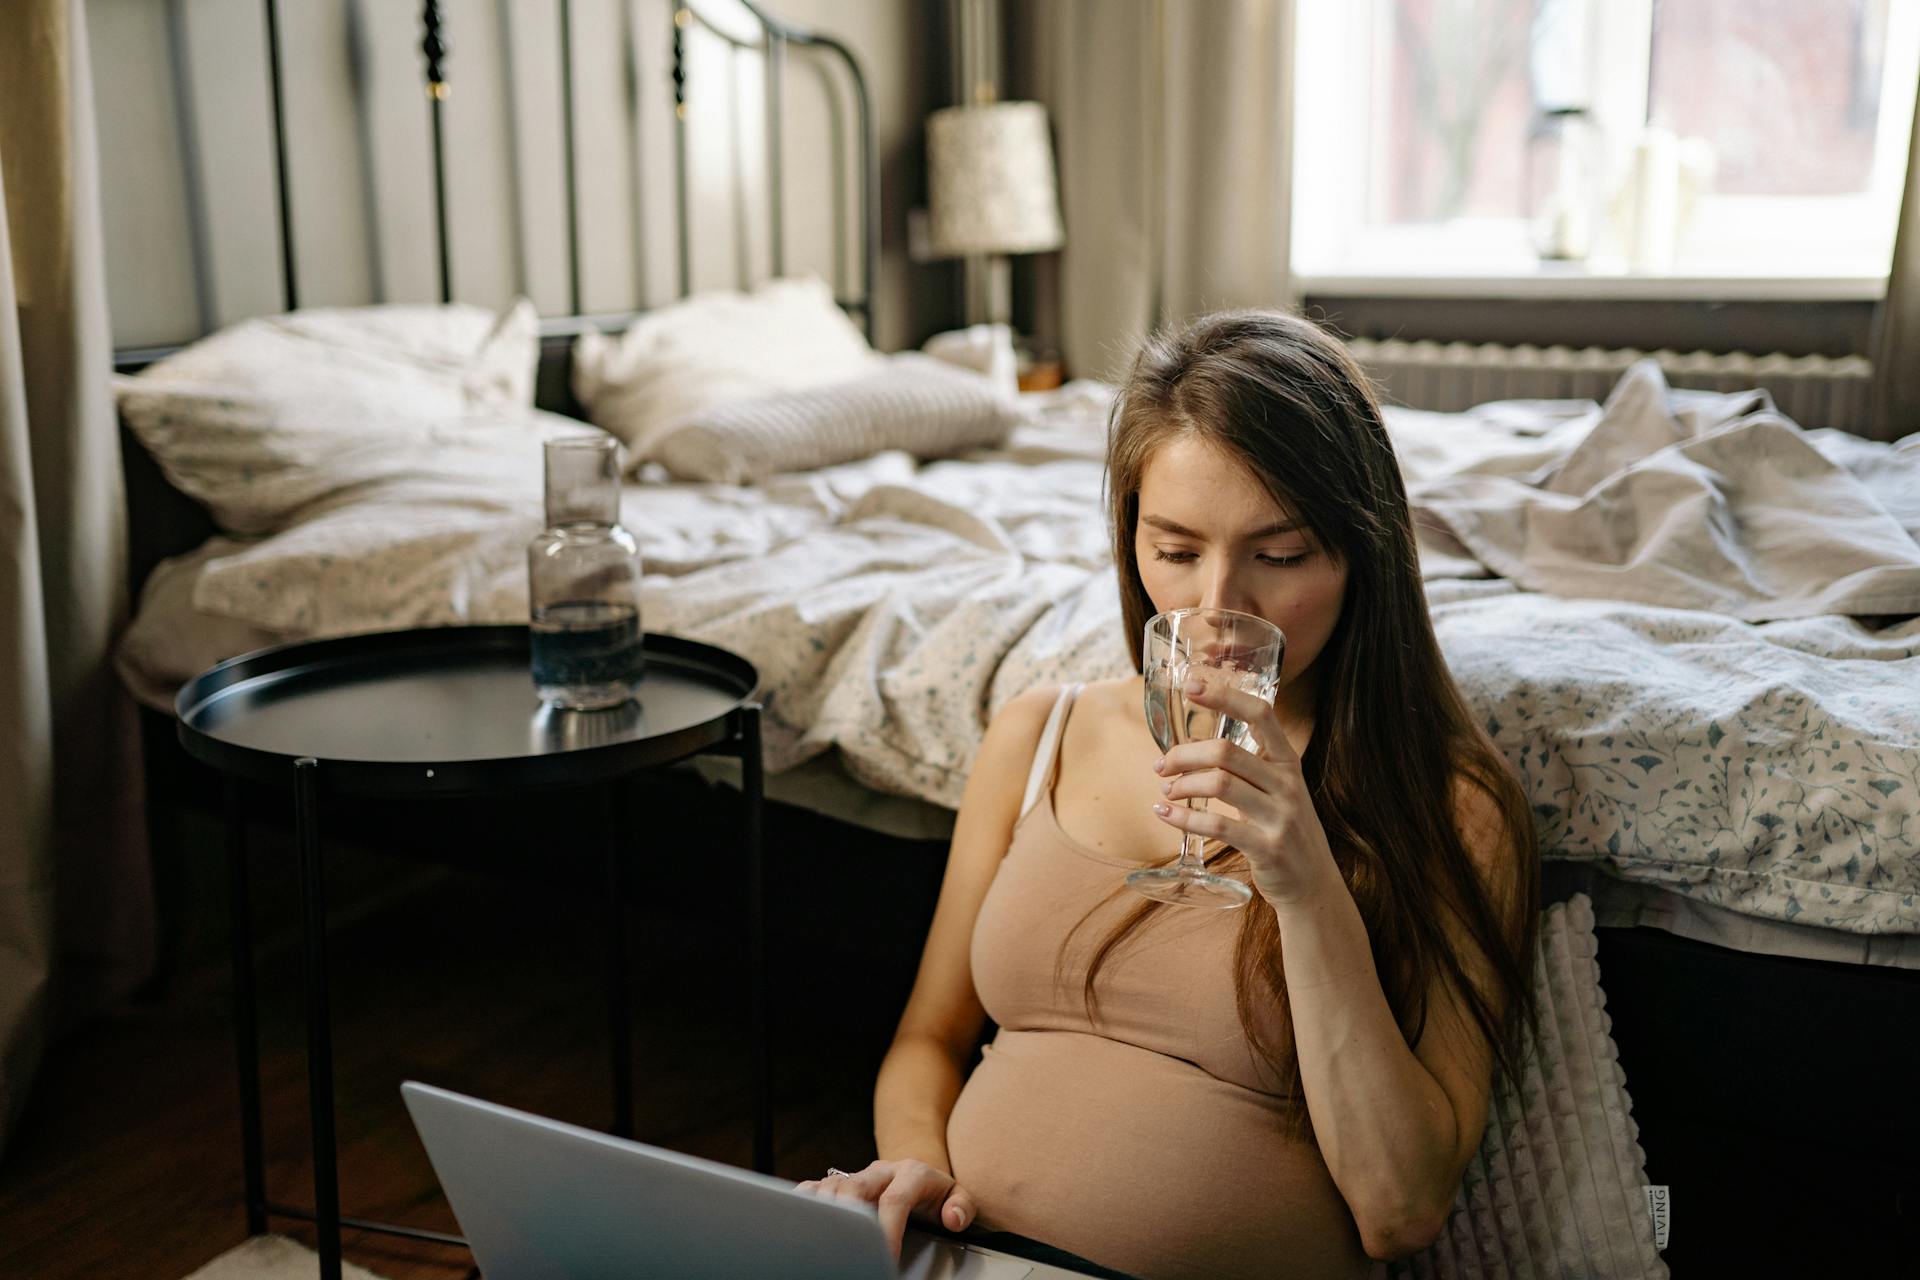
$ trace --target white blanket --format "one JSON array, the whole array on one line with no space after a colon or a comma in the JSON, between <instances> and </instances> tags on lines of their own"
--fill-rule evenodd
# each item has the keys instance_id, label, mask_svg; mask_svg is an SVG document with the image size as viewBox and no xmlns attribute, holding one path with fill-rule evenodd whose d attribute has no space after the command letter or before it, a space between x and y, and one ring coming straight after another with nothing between
<instances>
[{"instance_id":1,"label":"white blanket","mask_svg":"<svg viewBox=\"0 0 1920 1280\"><path fill-rule=\"evenodd\" d=\"M956 808L987 717L1000 705L1036 682L1125 674L1128 668L1106 535L1099 510L1106 396L1096 389L1072 389L1014 431L1005 448L920 467L901 452L774 480L759 488L643 482L624 489L622 517L639 539L647 572L641 605L646 628L728 646L750 658L762 672L767 768L777 773L836 747L850 772L869 785ZM263 542L206 563L193 592L196 609L288 636L325 636L409 626L525 620L525 545L540 526L537 441L527 443L528 465L518 478L453 494L406 476Z\"/></svg>"},{"instance_id":2,"label":"white blanket","mask_svg":"<svg viewBox=\"0 0 1920 1280\"><path fill-rule=\"evenodd\" d=\"M1503 465L1472 464L1416 488L1417 506L1454 535L1490 570L1529 590L1567 597L1634 601L1761 621L1833 615L1909 615L1920 611L1920 544L1847 467L1830 459L1762 394L1670 394L1656 364L1646 360L1630 369L1577 445L1524 479ZM1920 449L1880 459L1885 489L1920 492Z\"/></svg>"},{"instance_id":3,"label":"white blanket","mask_svg":"<svg viewBox=\"0 0 1920 1280\"><path fill-rule=\"evenodd\" d=\"M1614 600L1560 598L1491 576L1479 558L1514 530L1564 530L1593 515L1616 475L1619 492L1644 498L1639 464L1623 456L1625 390L1609 404L1505 404L1458 415L1389 414L1415 501L1475 519L1422 527L1422 559L1443 651L1471 704L1525 780L1546 854L1713 908L1851 937L1920 933L1920 622L1826 616L1743 621L1775 582L1803 588L1816 566L1709 516L1814 475L1818 494L1854 484L1869 531L1897 562L1903 524L1920 525L1919 452L1767 422L1763 433L1791 446L1684 472L1700 501L1664 507L1670 537L1641 541L1648 554L1600 561L1573 586L1620 591ZM993 452L922 466L897 453L745 488L641 482L624 490L623 515L646 555L645 626L734 648L758 666L767 710L767 767L776 774L830 752L866 786L955 808L991 713L1033 683L1118 676L1129 669L1100 495L1105 400L1076 388ZM489 483L458 491L402 476L270 538L206 559L192 588L196 609L291 639L415 625L525 620L524 545L539 526L538 443L526 441L524 467L499 467ZM1684 440L1645 446L1683 460L1710 403L1680 397L1670 421L1687 424ZM1848 600L1860 605L1868 579L1898 582L1908 569L1854 561ZM1636 603L1678 588L1697 589L1721 610ZM1573 499L1543 484L1615 464ZM1521 544L1516 573L1573 571ZM1706 495L1738 466L1745 486L1718 507ZM1471 500L1492 481L1519 507ZM1719 574L1738 554L1753 570L1745 580ZM1676 558L1704 547L1724 554L1712 562ZM1765 467L1785 456L1787 478L1769 480ZM1738 536L1704 544L1696 534L1718 528ZM1531 523L1535 506L1568 519Z\"/></svg>"}]
</instances>

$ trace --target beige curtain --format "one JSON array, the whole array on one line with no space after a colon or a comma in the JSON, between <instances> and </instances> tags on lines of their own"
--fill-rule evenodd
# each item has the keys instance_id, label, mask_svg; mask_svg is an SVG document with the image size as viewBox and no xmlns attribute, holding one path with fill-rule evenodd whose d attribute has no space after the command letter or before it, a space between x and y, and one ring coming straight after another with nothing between
<instances>
[{"instance_id":1,"label":"beige curtain","mask_svg":"<svg viewBox=\"0 0 1920 1280\"><path fill-rule=\"evenodd\" d=\"M125 991L138 979L151 952L146 863L138 834L139 779L131 705L109 672L108 651L125 612L125 522L116 423L108 385L111 357L101 246L97 164L82 0L7 0L0 30L0 429L0 1142L18 1113L46 1037L62 1020Z\"/></svg>"},{"instance_id":2,"label":"beige curtain","mask_svg":"<svg viewBox=\"0 0 1920 1280\"><path fill-rule=\"evenodd\" d=\"M1908 156L1907 176L1887 293L1877 312L1873 358L1874 374L1871 434L1876 439L1891 441L1920 430L1920 103L1917 107L1914 128Z\"/></svg>"},{"instance_id":3,"label":"beige curtain","mask_svg":"<svg viewBox=\"0 0 1920 1280\"><path fill-rule=\"evenodd\" d=\"M1123 373L1139 339L1154 326L1225 306L1287 306L1293 301L1288 262L1291 159L1293 0L1043 0L1019 7L1008 34L1016 73L1012 91L1047 103L1055 126L1066 242L1058 264L1057 333L1068 373L1114 379Z\"/></svg>"}]
</instances>

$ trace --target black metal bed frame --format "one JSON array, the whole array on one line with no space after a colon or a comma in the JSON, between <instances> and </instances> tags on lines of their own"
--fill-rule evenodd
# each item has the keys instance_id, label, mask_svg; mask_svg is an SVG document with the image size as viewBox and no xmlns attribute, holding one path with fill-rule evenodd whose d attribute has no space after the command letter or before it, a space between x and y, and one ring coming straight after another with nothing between
<instances>
[{"instance_id":1,"label":"black metal bed frame","mask_svg":"<svg viewBox=\"0 0 1920 1280\"><path fill-rule=\"evenodd\" d=\"M841 206L845 183L836 183L833 235L837 299L842 309L859 315L870 342L874 336L874 292L877 277L879 178L871 100L859 61L843 41L771 17L756 0L732 0L761 26L759 38L745 38L710 20L689 0L680 0L672 10L671 78L674 116L675 234L679 297L692 292L692 225L689 157L688 36L695 27L720 39L736 54L759 51L766 59L768 206L772 273L784 271L783 82L789 48L815 50L844 68L855 106L851 128L857 155L857 289L844 288L848 210ZM570 390L570 341L587 330L619 332L645 311L582 314L580 233L575 102L572 0L557 0L557 11L570 313L544 317L535 404L574 416L584 416ZM172 487L132 434L122 428L122 454L128 501L130 598L136 600L153 568L168 557L189 552L218 531L204 508ZM430 125L439 298L454 300L443 115L450 89L449 44L441 0L422 0L420 52ZM289 169L279 0L262 0L282 292L286 310L296 309L302 301ZM205 215L189 181L189 219L202 330L212 328ZM184 63L179 4L167 10L176 75L174 108L184 130L189 168L195 152L183 93ZM117 347L114 367L131 374L178 350L184 343ZM636 31L636 0L618 0L626 34ZM639 128L638 95L628 94L628 130ZM846 122L835 115L835 134L845 134ZM508 145L517 151L518 140L510 131Z\"/></svg>"},{"instance_id":2,"label":"black metal bed frame","mask_svg":"<svg viewBox=\"0 0 1920 1280\"><path fill-rule=\"evenodd\" d=\"M756 0L732 0L760 26L758 38L745 38L715 22L686 0L672 9L672 79L674 111L677 279L680 297L691 293L692 245L689 173L688 33L696 27L725 42L736 53L760 52L765 60L767 211L772 274L784 274L784 75L789 49L817 50L845 68L854 101L854 139L857 150L857 288L845 289L844 228L835 225L836 296L843 309L858 314L872 341L878 253L879 176L870 95L858 60L842 40L774 18ZM542 321L546 333L567 337L589 327L620 330L642 311L583 315L574 72L572 0L558 0L559 62L570 313ZM444 303L454 299L450 244L443 114L450 91L450 49L440 0L423 0L420 52L430 125L439 298ZM283 304L288 311L300 307L301 295L290 187L279 0L263 0ZM117 348L116 368L133 372L179 348L175 344ZM206 320L205 234L198 214L191 218L203 324ZM176 60L181 42L178 5L169 5L168 16ZM635 0L621 0L618 10L629 34L636 24ZM638 97L629 95L628 127L638 129ZM175 76L176 113L186 117Z\"/></svg>"}]
</instances>

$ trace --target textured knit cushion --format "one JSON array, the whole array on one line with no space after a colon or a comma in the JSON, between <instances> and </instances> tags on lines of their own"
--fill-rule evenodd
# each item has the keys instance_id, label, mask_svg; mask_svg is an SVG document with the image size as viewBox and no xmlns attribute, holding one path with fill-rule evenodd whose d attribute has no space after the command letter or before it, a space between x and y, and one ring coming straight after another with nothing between
<instances>
[{"instance_id":1,"label":"textured knit cushion","mask_svg":"<svg viewBox=\"0 0 1920 1280\"><path fill-rule=\"evenodd\" d=\"M421 465L422 459L481 435L516 435L529 419L539 326L532 306L524 300L503 316L471 306L391 306L309 310L243 321L204 338L132 377L115 380L121 414L174 486L207 506L222 529L244 534L275 533L322 499Z\"/></svg>"},{"instance_id":2,"label":"textured knit cushion","mask_svg":"<svg viewBox=\"0 0 1920 1280\"><path fill-rule=\"evenodd\" d=\"M881 358L835 302L830 288L817 278L774 280L751 292L706 292L646 313L617 338L589 332L576 341L573 352L573 387L591 422L623 440L635 465L652 459L656 442L681 419L729 403L848 379L870 371Z\"/></svg>"},{"instance_id":3,"label":"textured knit cushion","mask_svg":"<svg viewBox=\"0 0 1920 1280\"><path fill-rule=\"evenodd\" d=\"M1644 1160L1600 985L1591 901L1577 894L1541 915L1536 986L1540 1028L1522 1080L1497 1083L1480 1151L1469 1164L1444 1233L1432 1247L1392 1267L1397 1277L1575 1277L1611 1280L1669 1275L1654 1246L1654 1230L1645 1190Z\"/></svg>"},{"instance_id":4,"label":"textured knit cushion","mask_svg":"<svg viewBox=\"0 0 1920 1280\"><path fill-rule=\"evenodd\" d=\"M755 482L777 473L805 470L856 460L887 450L901 450L923 459L943 457L1003 442L1013 420L1012 406L987 378L925 356L904 353L863 377L815 388L732 403L684 418L655 446L654 455L676 478L727 483Z\"/></svg>"}]
</instances>

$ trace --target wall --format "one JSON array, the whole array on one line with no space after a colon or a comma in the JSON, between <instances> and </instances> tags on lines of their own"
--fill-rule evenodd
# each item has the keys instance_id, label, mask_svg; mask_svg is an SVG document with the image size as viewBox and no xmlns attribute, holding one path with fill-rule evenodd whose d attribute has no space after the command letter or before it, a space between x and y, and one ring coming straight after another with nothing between
<instances>
[{"instance_id":1,"label":"wall","mask_svg":"<svg viewBox=\"0 0 1920 1280\"><path fill-rule=\"evenodd\" d=\"M263 0L88 0L102 158L110 300L116 345L175 344L235 319L284 309ZM428 107L422 80L420 5L389 0L280 0L279 17L293 237L301 305L436 301L439 287ZM525 292L546 316L572 314L559 62L561 0L443 0L451 93L445 104L451 282L456 299L497 307ZM571 0L582 312L597 314L659 304L679 294L670 63L672 0ZM905 208L923 201L922 120L945 97L939 0L771 0L776 17L842 38L862 62L874 106L882 184L876 338L883 347L906 346L951 323L957 311L951 268L906 262ZM692 287L737 287L770 271L762 59L697 30L688 40ZM857 288L852 153L827 143L836 112L851 126L851 98L828 62L795 50L785 78L785 271L812 272ZM707 15L744 36L755 30L731 0L704 0ZM843 203L849 234L836 246L834 208Z\"/></svg>"}]
</instances>

